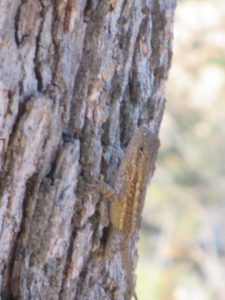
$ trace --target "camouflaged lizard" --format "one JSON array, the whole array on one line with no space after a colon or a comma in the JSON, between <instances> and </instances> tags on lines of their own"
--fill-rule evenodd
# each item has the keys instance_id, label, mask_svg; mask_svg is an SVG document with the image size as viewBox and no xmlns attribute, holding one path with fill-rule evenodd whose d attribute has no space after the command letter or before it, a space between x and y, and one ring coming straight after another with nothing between
<instances>
[{"instance_id":1,"label":"camouflaged lizard","mask_svg":"<svg viewBox=\"0 0 225 300\"><path fill-rule=\"evenodd\" d=\"M140 229L142 212L147 187L150 179L154 172L157 153L159 146L159 142L158 137L145 126L141 126L135 133L128 146L125 154L121 161L121 163L115 181L114 187L104 184L102 185L101 192L106 198L112 200L110 211L110 218L112 225L112 229L111 233L116 233L109 235L113 238L117 233L123 234L123 240L120 247L117 251L121 251L122 259L127 278L127 282L128 290L127 292L129 300L133 295L137 300L137 297L133 287L133 281L131 261L129 251L130 241L135 232L136 232ZM112 248L112 242L108 241L106 248L106 255L111 251L107 248Z\"/></svg>"}]
</instances>

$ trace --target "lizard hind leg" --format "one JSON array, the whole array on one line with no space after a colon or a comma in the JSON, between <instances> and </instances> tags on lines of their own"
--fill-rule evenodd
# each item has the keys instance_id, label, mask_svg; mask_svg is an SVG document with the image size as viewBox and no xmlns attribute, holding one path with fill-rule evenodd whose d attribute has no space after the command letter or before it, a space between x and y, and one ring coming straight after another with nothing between
<instances>
[{"instance_id":1,"label":"lizard hind leg","mask_svg":"<svg viewBox=\"0 0 225 300\"><path fill-rule=\"evenodd\" d=\"M123 240L124 236L122 231L113 227L111 227L109 233L108 241L107 241L105 249L105 255L106 257L111 259L117 252L122 252L121 249L121 244Z\"/></svg>"},{"instance_id":2,"label":"lizard hind leg","mask_svg":"<svg viewBox=\"0 0 225 300\"><path fill-rule=\"evenodd\" d=\"M105 253L105 257L108 259L112 259L118 251L120 253L124 270L124 274L126 283L127 283L127 288L125 296L124 294L124 299L126 300L130 300L134 297L135 300L138 300L134 287L133 275L132 262L130 257L129 248L129 243L130 239L128 238L124 238L124 232L116 228L112 227L109 234L108 240L106 244Z\"/></svg>"}]
</instances>

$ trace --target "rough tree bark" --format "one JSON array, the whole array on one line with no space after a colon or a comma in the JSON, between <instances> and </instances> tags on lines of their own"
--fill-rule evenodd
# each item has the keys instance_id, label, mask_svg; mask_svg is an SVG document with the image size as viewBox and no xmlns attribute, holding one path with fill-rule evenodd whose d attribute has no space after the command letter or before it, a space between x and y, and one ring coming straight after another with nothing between
<instances>
[{"instance_id":1,"label":"rough tree bark","mask_svg":"<svg viewBox=\"0 0 225 300\"><path fill-rule=\"evenodd\" d=\"M1 174L0 181L0 299L124 299L126 287L126 278L119 253L110 261L104 260L104 250L109 222L107 207L94 187L97 180L103 175L106 182L112 185L123 153L137 126L143 123L149 125L153 131L158 132L165 104L164 93L172 51L172 28L175 0L132 0L54 0L16 0L12 1L0 0L0 162ZM136 251L133 245L132 256L134 267L136 263Z\"/></svg>"}]
</instances>

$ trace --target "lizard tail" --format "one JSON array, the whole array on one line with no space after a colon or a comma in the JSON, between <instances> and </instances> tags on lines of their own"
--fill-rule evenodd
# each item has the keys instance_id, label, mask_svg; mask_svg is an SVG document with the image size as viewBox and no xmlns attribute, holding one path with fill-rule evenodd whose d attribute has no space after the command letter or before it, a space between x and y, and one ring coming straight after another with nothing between
<instances>
[{"instance_id":1,"label":"lizard tail","mask_svg":"<svg viewBox=\"0 0 225 300\"><path fill-rule=\"evenodd\" d=\"M134 287L133 279L133 275L131 261L129 253L129 246L128 246L124 248L121 254L122 256L122 260L124 265L126 277L127 279L127 290L130 300L133 296L135 300L138 300Z\"/></svg>"}]
</instances>

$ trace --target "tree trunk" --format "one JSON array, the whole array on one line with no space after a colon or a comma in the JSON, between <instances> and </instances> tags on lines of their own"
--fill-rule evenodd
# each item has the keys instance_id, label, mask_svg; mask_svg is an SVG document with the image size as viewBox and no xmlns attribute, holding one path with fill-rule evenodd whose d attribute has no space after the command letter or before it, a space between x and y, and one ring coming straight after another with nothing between
<instances>
[{"instance_id":1,"label":"tree trunk","mask_svg":"<svg viewBox=\"0 0 225 300\"><path fill-rule=\"evenodd\" d=\"M107 229L110 225L107 202L99 195L96 182L103 176L104 181L112 185L122 156L137 127L141 124L147 124L153 132L158 132L165 104L164 94L172 50L172 25L175 6L175 0L162 1L158 0L129 1L123 0L69 0L65 1L33 0L10 1L0 0L0 167L1 171L0 184L0 294L3 299L125 299L127 280L120 254L109 260L105 259L104 249L108 234ZM132 247L133 270L136 263L135 243Z\"/></svg>"}]
</instances>

